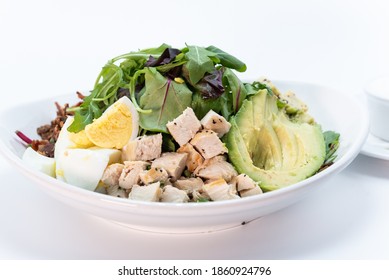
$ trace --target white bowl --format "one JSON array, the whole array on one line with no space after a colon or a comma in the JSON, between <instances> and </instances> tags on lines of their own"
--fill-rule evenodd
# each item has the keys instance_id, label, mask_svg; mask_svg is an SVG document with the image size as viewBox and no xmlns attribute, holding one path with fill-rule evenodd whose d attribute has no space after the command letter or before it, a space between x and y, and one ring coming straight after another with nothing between
<instances>
[{"instance_id":1,"label":"white bowl","mask_svg":"<svg viewBox=\"0 0 389 280\"><path fill-rule=\"evenodd\" d=\"M25 165L21 158L24 148L14 134L14 130L20 130L33 137L38 126L49 122L55 115L54 100L61 104L76 101L75 94L55 97L49 100L43 100L17 106L0 113L0 150L7 159L42 190L68 205L96 216L138 229L149 231L179 233L209 232L241 225L289 206L295 203L326 184L328 180L348 165L358 154L368 134L368 114L364 106L351 96L326 87L300 82L274 82L281 91L291 89L309 106L310 112L322 126L323 130L333 130L342 134L337 159L333 165L321 172L303 181L287 187L255 196L235 200L204 203L171 204L165 203L153 203L134 201L113 197L89 191L62 182L38 172Z\"/></svg>"},{"instance_id":2,"label":"white bowl","mask_svg":"<svg viewBox=\"0 0 389 280\"><path fill-rule=\"evenodd\" d=\"M369 83L365 88L365 92L367 97L367 102L370 115L370 132L375 136L385 141L389 141L389 82L389 77L383 77L374 80Z\"/></svg>"}]
</instances>

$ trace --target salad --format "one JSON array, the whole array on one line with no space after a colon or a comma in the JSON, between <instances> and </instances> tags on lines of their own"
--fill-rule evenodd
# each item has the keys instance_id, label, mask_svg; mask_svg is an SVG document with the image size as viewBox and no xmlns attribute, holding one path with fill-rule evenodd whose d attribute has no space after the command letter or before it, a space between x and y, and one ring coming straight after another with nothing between
<instances>
[{"instance_id":1,"label":"salad","mask_svg":"<svg viewBox=\"0 0 389 280\"><path fill-rule=\"evenodd\" d=\"M28 146L23 156L25 163L57 179L85 189L127 199L159 202L199 202L238 199L285 187L310 177L333 163L339 143L339 134L332 131L323 132L320 126L308 112L308 107L291 91L281 93L270 80L264 78L250 83L242 82L235 73L246 71L246 66L242 61L214 46L204 47L188 45L180 50L164 44L160 46L120 55L108 61L99 74L89 95L77 92L80 102L70 106L57 104L57 116L52 122L36 129L42 139L32 140L18 130L17 134Z\"/></svg>"}]
</instances>

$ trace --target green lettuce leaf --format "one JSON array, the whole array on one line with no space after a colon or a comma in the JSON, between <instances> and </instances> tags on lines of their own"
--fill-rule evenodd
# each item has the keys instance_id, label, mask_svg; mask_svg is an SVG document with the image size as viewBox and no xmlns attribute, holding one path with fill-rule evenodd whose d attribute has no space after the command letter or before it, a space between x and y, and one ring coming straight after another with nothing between
<instances>
[{"instance_id":1,"label":"green lettuce leaf","mask_svg":"<svg viewBox=\"0 0 389 280\"><path fill-rule=\"evenodd\" d=\"M145 78L145 87L139 99L139 105L144 110L151 110L151 113L140 113L140 126L144 129L149 131L162 132L168 133L166 126L167 123L180 115L185 109L191 105L192 97L192 93L188 88L185 83L181 84L163 76L154 68L144 68Z\"/></svg>"}]
</instances>

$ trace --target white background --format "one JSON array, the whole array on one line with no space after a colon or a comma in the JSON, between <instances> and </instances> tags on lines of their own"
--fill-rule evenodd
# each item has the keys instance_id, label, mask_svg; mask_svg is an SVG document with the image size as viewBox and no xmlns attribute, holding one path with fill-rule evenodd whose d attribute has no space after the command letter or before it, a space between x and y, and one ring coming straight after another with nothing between
<instances>
[{"instance_id":1,"label":"white background","mask_svg":"<svg viewBox=\"0 0 389 280\"><path fill-rule=\"evenodd\" d=\"M386 1L302 1L205 0L187 1L82 1L78 0L58 1L0 1L0 109L22 102L91 88L98 73L107 60L117 55L142 48L157 46L164 42L180 48L186 43L206 46L215 45L247 62L248 70L240 77L249 78L264 76L274 79L303 81L322 84L358 95L366 83L377 76L389 76L389 8ZM13 169L4 159L0 157L0 258L5 259L262 259L389 259L389 162L360 155L351 165L321 190L298 204L240 228L217 233L193 235L162 235L135 231L78 212L42 193L32 184Z\"/></svg>"}]
</instances>

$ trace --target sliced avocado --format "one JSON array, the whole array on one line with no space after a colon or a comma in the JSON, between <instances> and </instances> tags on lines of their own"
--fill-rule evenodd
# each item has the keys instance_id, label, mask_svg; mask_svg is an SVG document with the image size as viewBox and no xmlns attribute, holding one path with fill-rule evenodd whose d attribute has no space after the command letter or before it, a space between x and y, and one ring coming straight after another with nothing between
<instances>
[{"instance_id":1,"label":"sliced avocado","mask_svg":"<svg viewBox=\"0 0 389 280\"><path fill-rule=\"evenodd\" d=\"M324 161L326 152L324 138L321 128L318 124L295 119L291 120L285 110L278 107L277 102L278 98L264 89L244 101L238 113L230 119L231 128L225 139L229 152L229 158L239 172L246 174L259 183L264 190L268 191L284 187L300 181L313 175L320 168Z\"/></svg>"}]
</instances>

